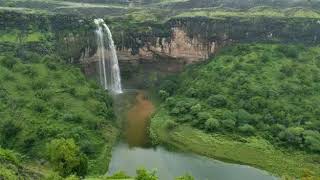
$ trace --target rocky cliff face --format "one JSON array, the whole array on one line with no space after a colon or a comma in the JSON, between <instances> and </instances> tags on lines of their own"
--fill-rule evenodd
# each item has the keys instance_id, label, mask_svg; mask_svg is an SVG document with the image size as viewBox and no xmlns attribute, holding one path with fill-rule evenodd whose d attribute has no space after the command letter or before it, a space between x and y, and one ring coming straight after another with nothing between
<instances>
[{"instance_id":1,"label":"rocky cliff face","mask_svg":"<svg viewBox=\"0 0 320 180\"><path fill-rule=\"evenodd\" d=\"M120 60L133 60L142 59L149 60L161 57L167 59L185 60L188 63L204 60L213 55L222 47L228 44L233 43L267 42L270 43L300 43L308 45L320 43L320 20L316 19L294 18L282 18L252 17L248 18L230 17L211 19L203 17L196 17L192 18L176 18L169 21L161 26L157 25L149 24L146 32L140 32L134 29L125 30L113 28L113 32L115 35Z\"/></svg>"},{"instance_id":2,"label":"rocky cliff face","mask_svg":"<svg viewBox=\"0 0 320 180\"><path fill-rule=\"evenodd\" d=\"M139 59L150 60L154 59L158 57L162 57L168 59L178 59L183 60L189 63L191 63L195 61L199 61L207 59L211 54L214 54L215 50L215 42L202 42L199 38L195 37L189 37L185 31L179 27L171 27L171 33L170 37L155 37L155 42L144 42L142 47L139 47L137 52L135 53L132 48L128 48L124 47L119 49L118 53L119 55L119 59L122 60Z\"/></svg>"}]
</instances>

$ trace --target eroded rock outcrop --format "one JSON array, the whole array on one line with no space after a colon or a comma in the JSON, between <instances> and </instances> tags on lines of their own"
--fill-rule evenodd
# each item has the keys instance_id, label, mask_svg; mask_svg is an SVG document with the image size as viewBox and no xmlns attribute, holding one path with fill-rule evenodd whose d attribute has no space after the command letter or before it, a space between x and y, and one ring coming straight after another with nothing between
<instances>
[{"instance_id":1,"label":"eroded rock outcrop","mask_svg":"<svg viewBox=\"0 0 320 180\"><path fill-rule=\"evenodd\" d=\"M143 46L139 48L138 53L135 54L131 48L120 48L118 52L119 56L119 59L126 60L135 59L148 59L153 60L156 56L165 57L168 59L177 59L184 60L189 63L196 61L206 60L211 54L214 54L215 50L215 42L204 42L196 37L190 38L184 30L178 27L174 27L170 30L172 31L171 37L166 38L160 37L155 37L155 43L149 42L145 42Z\"/></svg>"}]
</instances>

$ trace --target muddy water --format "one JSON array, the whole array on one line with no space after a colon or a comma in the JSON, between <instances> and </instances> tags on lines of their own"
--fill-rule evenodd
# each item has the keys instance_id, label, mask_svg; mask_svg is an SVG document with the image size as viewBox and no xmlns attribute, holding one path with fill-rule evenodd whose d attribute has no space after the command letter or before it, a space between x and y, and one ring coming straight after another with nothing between
<instances>
[{"instance_id":1,"label":"muddy water","mask_svg":"<svg viewBox=\"0 0 320 180\"><path fill-rule=\"evenodd\" d=\"M248 166L227 163L190 153L183 153L170 151L161 146L153 147L148 146L148 138L147 134L150 116L151 116L155 109L154 105L148 99L146 94L142 91L125 93L117 102L122 102L117 106L129 109L121 112L125 114L126 121L126 125L124 129L124 137L113 149L111 162L110 162L108 174L112 174L119 171L123 171L132 176L135 176L136 169L143 168L150 170L156 170L160 180L174 180L175 177L183 175L187 173L195 177L196 180L272 180L277 179L264 171Z\"/></svg>"},{"instance_id":2,"label":"muddy water","mask_svg":"<svg viewBox=\"0 0 320 180\"><path fill-rule=\"evenodd\" d=\"M133 106L134 107L131 107L127 114L127 123L125 129L125 135L127 144L132 147L139 146L145 147L148 143L148 122L150 117L154 111L155 109L153 104L149 101L145 95L141 90L136 96L135 102Z\"/></svg>"}]
</instances>

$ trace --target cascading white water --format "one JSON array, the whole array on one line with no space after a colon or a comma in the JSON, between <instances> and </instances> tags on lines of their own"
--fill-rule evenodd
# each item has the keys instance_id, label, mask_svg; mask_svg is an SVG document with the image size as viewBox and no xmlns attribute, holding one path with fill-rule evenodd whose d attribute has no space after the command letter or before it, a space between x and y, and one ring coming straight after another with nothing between
<instances>
[{"instance_id":1,"label":"cascading white water","mask_svg":"<svg viewBox=\"0 0 320 180\"><path fill-rule=\"evenodd\" d=\"M97 26L96 34L97 36L97 40L98 50L97 50L99 58L98 66L99 70L99 76L101 85L106 89L113 91L115 93L122 93L121 81L120 74L120 70L117 57L116 50L112 36L112 34L110 30L106 24L103 19L95 19L94 21ZM107 47L105 46L105 42L107 42ZM106 39L104 38L105 36L103 35L106 35Z\"/></svg>"}]
</instances>

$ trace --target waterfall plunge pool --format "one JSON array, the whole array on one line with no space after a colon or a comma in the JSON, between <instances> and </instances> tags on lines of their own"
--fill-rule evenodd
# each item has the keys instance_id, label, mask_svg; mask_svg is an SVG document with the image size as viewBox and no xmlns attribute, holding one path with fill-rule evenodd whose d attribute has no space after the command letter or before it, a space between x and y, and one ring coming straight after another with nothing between
<instances>
[{"instance_id":1,"label":"waterfall plunge pool","mask_svg":"<svg viewBox=\"0 0 320 180\"><path fill-rule=\"evenodd\" d=\"M113 148L111 162L110 162L108 174L113 174L119 171L123 171L132 176L135 176L136 169L143 168L150 170L156 170L158 176L160 180L174 180L174 178L182 175L189 174L193 176L197 180L273 180L277 178L264 171L245 165L227 163L191 153L185 153L170 151L163 146L151 147L147 147L148 139L147 134L149 119L155 108L151 101L149 101L145 92L141 91L130 91L116 97L117 99L117 107L124 107L123 109L117 111L124 113L125 123L123 139Z\"/></svg>"}]
</instances>

